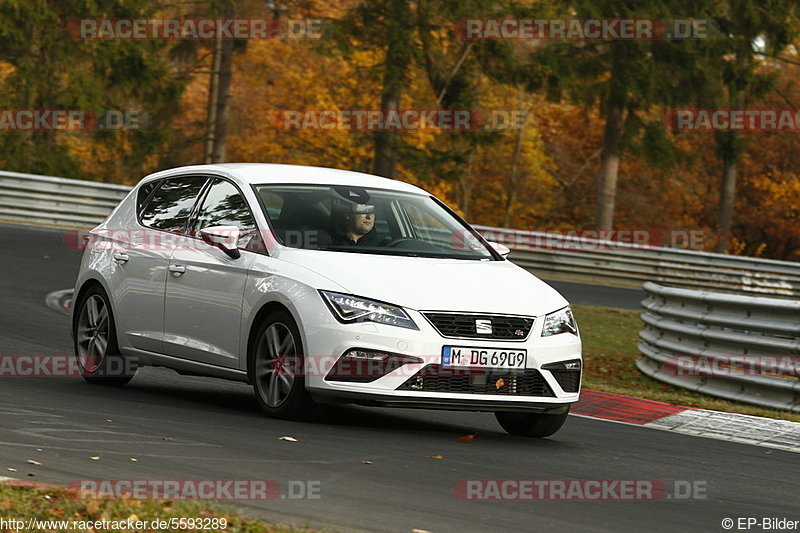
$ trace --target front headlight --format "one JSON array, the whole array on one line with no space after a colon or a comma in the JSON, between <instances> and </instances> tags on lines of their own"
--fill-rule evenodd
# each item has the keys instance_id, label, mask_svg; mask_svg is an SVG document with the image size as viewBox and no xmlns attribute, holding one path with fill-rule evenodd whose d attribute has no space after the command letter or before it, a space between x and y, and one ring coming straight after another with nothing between
<instances>
[{"instance_id":1,"label":"front headlight","mask_svg":"<svg viewBox=\"0 0 800 533\"><path fill-rule=\"evenodd\" d=\"M362 322L373 322L417 330L419 329L405 311L399 307L377 301L350 295L326 291L319 291L329 306L335 317L340 321L345 323Z\"/></svg>"},{"instance_id":2,"label":"front headlight","mask_svg":"<svg viewBox=\"0 0 800 533\"><path fill-rule=\"evenodd\" d=\"M569 306L546 315L541 336L549 336L568 332L577 335L577 325L573 315Z\"/></svg>"}]
</instances>

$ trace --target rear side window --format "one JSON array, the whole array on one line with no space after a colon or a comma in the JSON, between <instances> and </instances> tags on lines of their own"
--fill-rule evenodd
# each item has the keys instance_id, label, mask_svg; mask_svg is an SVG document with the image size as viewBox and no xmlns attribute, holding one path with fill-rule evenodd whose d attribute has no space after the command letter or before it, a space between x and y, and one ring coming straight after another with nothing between
<instances>
[{"instance_id":1,"label":"rear side window","mask_svg":"<svg viewBox=\"0 0 800 533\"><path fill-rule=\"evenodd\" d=\"M178 178L170 178L163 181L142 211L140 218L142 225L156 229L173 232L179 232L183 230L190 215L197 196L206 180L199 177L182 177Z\"/></svg>"},{"instance_id":2,"label":"rear side window","mask_svg":"<svg viewBox=\"0 0 800 533\"><path fill-rule=\"evenodd\" d=\"M155 180L144 184L139 188L137 196L137 214L141 214L147 200L151 193L161 181Z\"/></svg>"}]
</instances>

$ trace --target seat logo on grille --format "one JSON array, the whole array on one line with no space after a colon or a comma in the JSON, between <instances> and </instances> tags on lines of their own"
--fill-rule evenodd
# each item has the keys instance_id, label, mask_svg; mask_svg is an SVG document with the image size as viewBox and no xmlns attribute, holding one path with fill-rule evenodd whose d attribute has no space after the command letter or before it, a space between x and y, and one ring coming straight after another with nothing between
<instances>
[{"instance_id":1,"label":"seat logo on grille","mask_svg":"<svg viewBox=\"0 0 800 533\"><path fill-rule=\"evenodd\" d=\"M492 324L491 320L485 319L475 319L476 334L482 334L491 335L493 332Z\"/></svg>"}]
</instances>

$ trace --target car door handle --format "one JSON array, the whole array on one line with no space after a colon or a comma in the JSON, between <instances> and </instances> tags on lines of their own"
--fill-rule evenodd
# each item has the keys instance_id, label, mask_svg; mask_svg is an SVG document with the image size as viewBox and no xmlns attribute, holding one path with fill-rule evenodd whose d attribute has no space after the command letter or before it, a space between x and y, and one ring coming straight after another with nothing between
<instances>
[{"instance_id":1,"label":"car door handle","mask_svg":"<svg viewBox=\"0 0 800 533\"><path fill-rule=\"evenodd\" d=\"M170 265L169 267L169 271L175 276L179 276L185 273L187 271L186 270L185 266L181 265Z\"/></svg>"},{"instance_id":2,"label":"car door handle","mask_svg":"<svg viewBox=\"0 0 800 533\"><path fill-rule=\"evenodd\" d=\"M129 261L131 257L127 254L119 252L115 252L112 256L114 260L118 263L125 263Z\"/></svg>"}]
</instances>

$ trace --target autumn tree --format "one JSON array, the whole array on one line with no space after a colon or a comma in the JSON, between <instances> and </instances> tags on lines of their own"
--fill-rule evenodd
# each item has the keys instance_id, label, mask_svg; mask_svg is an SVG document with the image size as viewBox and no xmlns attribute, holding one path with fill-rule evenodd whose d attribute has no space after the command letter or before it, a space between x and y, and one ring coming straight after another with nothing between
<instances>
[{"instance_id":1,"label":"autumn tree","mask_svg":"<svg viewBox=\"0 0 800 533\"><path fill-rule=\"evenodd\" d=\"M0 109L81 109L100 113L103 109L135 110L151 118L143 131L68 132L38 131L7 132L0 136L0 160L5 168L40 173L82 177L81 162L69 147L76 142L95 142L113 146L116 153L110 165L126 168L126 173L135 173L136 169L153 163L151 155L159 153L168 137L168 125L177 108L184 81L174 78L167 56L168 43L158 41L82 40L68 33L68 22L75 19L90 18L149 18L154 12L147 0L133 0L124 4L101 4L76 0L37 0L22 2L0 2L0 61L5 66L0 85Z\"/></svg>"},{"instance_id":2,"label":"autumn tree","mask_svg":"<svg viewBox=\"0 0 800 533\"><path fill-rule=\"evenodd\" d=\"M719 28L719 33L708 40L706 45L715 55L716 60L711 67L722 84L709 84L698 92L702 103L710 107L733 109L743 109L761 99L773 89L776 78L774 74L760 69L760 58L764 56L780 56L798 33L797 13L799 8L795 0L727 0L723 2L714 2L705 6L709 16L713 16ZM717 152L722 164L717 225L718 240L714 251L721 252L727 250L731 232L740 160L747 146L747 137L737 131L716 131Z\"/></svg>"},{"instance_id":3,"label":"autumn tree","mask_svg":"<svg viewBox=\"0 0 800 533\"><path fill-rule=\"evenodd\" d=\"M350 9L343 18L335 21L334 27L339 49L351 57L358 50L367 50L375 52L379 59L372 69L381 81L380 100L380 109L384 111L396 111L400 109L402 94L408 83L409 69L413 62L415 50L414 31L415 14L410 0L365 0L355 7ZM373 174L389 177L394 177L396 169L399 146L399 140L397 131L375 131L373 135L374 152L371 170Z\"/></svg>"},{"instance_id":4,"label":"autumn tree","mask_svg":"<svg viewBox=\"0 0 800 533\"><path fill-rule=\"evenodd\" d=\"M658 129L645 123L647 112L655 106L676 100L672 72L677 67L672 48L681 46L680 42L659 39L658 28L653 28L653 38L638 39L572 40L550 41L536 49L534 59L547 68L546 78L551 96L567 96L572 102L597 108L603 120L603 138L599 153L596 193L595 224L598 229L609 229L613 227L621 158L633 139L644 130L654 132ZM625 20L664 19L677 12L690 17L693 11L690 3L671 0L644 2L637 0L626 0L618 2L597 2L589 0L569 0L559 3L562 14L575 19L621 19ZM693 65L685 65L688 70Z\"/></svg>"}]
</instances>

